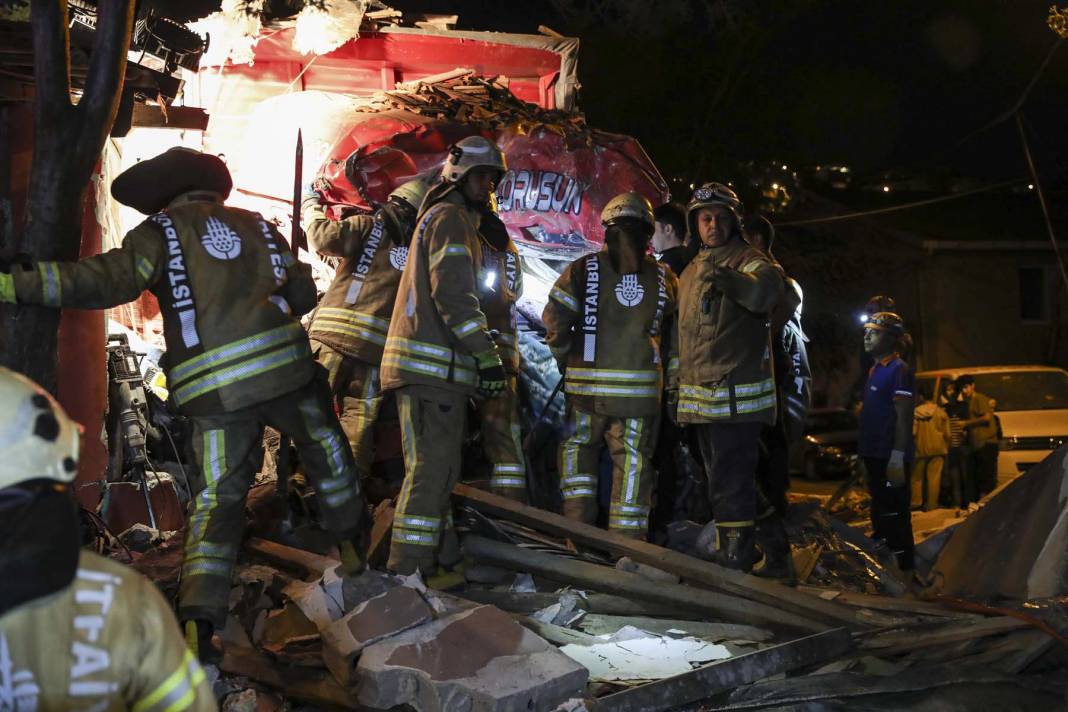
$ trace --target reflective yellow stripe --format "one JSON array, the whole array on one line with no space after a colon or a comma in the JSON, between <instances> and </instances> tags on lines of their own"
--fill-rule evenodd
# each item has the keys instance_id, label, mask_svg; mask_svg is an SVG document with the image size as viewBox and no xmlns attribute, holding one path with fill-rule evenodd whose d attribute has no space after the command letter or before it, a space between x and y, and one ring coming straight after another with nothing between
<instances>
[{"instance_id":1,"label":"reflective yellow stripe","mask_svg":"<svg viewBox=\"0 0 1068 712\"><path fill-rule=\"evenodd\" d=\"M453 333L459 338L462 339L471 334L481 329L488 330L488 326L486 322L485 318L475 318L466 321L452 329Z\"/></svg>"},{"instance_id":2,"label":"reflective yellow stripe","mask_svg":"<svg viewBox=\"0 0 1068 712\"><path fill-rule=\"evenodd\" d=\"M396 352L401 354L408 353L448 363L453 360L453 353L452 349L420 341L395 336L387 343L386 354Z\"/></svg>"},{"instance_id":3,"label":"reflective yellow stripe","mask_svg":"<svg viewBox=\"0 0 1068 712\"><path fill-rule=\"evenodd\" d=\"M306 341L304 330L299 323L290 323L283 326L256 334L212 349L178 364L169 372L168 376L173 385L188 379L207 369L266 350L281 343Z\"/></svg>"},{"instance_id":4,"label":"reflective yellow stripe","mask_svg":"<svg viewBox=\"0 0 1068 712\"><path fill-rule=\"evenodd\" d=\"M577 312L579 311L579 305L576 299L566 292L558 287L554 286L551 290L549 296L550 298L555 300L570 310Z\"/></svg>"},{"instance_id":5,"label":"reflective yellow stripe","mask_svg":"<svg viewBox=\"0 0 1068 712\"><path fill-rule=\"evenodd\" d=\"M310 348L306 339L303 342L292 344L257 358L238 363L224 369L211 373L181 386L172 388L171 394L178 405L188 402L207 393L241 381L253 378L267 372L302 360L310 357Z\"/></svg>"},{"instance_id":6,"label":"reflective yellow stripe","mask_svg":"<svg viewBox=\"0 0 1068 712\"><path fill-rule=\"evenodd\" d=\"M373 331L358 325L337 322L317 318L310 327L309 333L313 335L320 333L329 333L352 337L382 346L387 342L387 335L382 332Z\"/></svg>"},{"instance_id":7,"label":"reflective yellow stripe","mask_svg":"<svg viewBox=\"0 0 1068 712\"><path fill-rule=\"evenodd\" d=\"M442 260L448 257L464 257L469 260L473 259L472 255L467 245L450 243L429 257L429 269L434 270Z\"/></svg>"},{"instance_id":8,"label":"reflective yellow stripe","mask_svg":"<svg viewBox=\"0 0 1068 712\"><path fill-rule=\"evenodd\" d=\"M332 307L320 307L316 314L313 326L321 319L331 319L347 323L358 323L384 332L388 332L390 321L364 312Z\"/></svg>"},{"instance_id":9,"label":"reflective yellow stripe","mask_svg":"<svg viewBox=\"0 0 1068 712\"><path fill-rule=\"evenodd\" d=\"M656 370L627 370L605 369L594 369L575 367L569 367L567 372L568 379L591 381L621 381L630 383L635 382L647 382L654 383L659 381L660 372Z\"/></svg>"},{"instance_id":10,"label":"reflective yellow stripe","mask_svg":"<svg viewBox=\"0 0 1068 712\"><path fill-rule=\"evenodd\" d=\"M42 304L51 307L60 307L62 303L62 283L60 271L56 262L39 262L37 266L42 282Z\"/></svg>"},{"instance_id":11,"label":"reflective yellow stripe","mask_svg":"<svg viewBox=\"0 0 1068 712\"><path fill-rule=\"evenodd\" d=\"M177 712L189 707L196 695L196 687L204 678L204 672L194 658L192 652L187 648L178 669L173 672L154 690L137 702L132 708L132 712Z\"/></svg>"},{"instance_id":12,"label":"reflective yellow stripe","mask_svg":"<svg viewBox=\"0 0 1068 712\"><path fill-rule=\"evenodd\" d=\"M658 397L660 390L657 385L641 386L612 385L596 383L589 384L581 383L572 383L569 377L565 383L565 392L574 395L617 397Z\"/></svg>"},{"instance_id":13,"label":"reflective yellow stripe","mask_svg":"<svg viewBox=\"0 0 1068 712\"><path fill-rule=\"evenodd\" d=\"M436 377L442 380L448 380L450 369L445 365L412 357L405 357L387 352L381 363L382 367L392 366L397 369ZM452 371L453 381L468 385L477 385L477 372L457 366L453 366Z\"/></svg>"},{"instance_id":14,"label":"reflective yellow stripe","mask_svg":"<svg viewBox=\"0 0 1068 712\"><path fill-rule=\"evenodd\" d=\"M137 256L137 271L142 280L146 283L148 283L154 271L154 266L148 259L142 256Z\"/></svg>"}]
</instances>

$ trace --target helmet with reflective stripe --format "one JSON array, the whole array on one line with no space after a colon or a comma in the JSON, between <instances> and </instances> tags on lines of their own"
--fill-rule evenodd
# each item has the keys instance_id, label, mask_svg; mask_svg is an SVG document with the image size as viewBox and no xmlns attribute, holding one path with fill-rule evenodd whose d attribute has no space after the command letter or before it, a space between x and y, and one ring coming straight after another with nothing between
<instances>
[{"instance_id":1,"label":"helmet with reflective stripe","mask_svg":"<svg viewBox=\"0 0 1068 712\"><path fill-rule=\"evenodd\" d=\"M655 229L655 220L651 203L644 197L636 192L628 192L617 195L606 204L601 213L602 224L607 227L612 225L621 220L630 219L646 224L650 229Z\"/></svg>"},{"instance_id":2,"label":"helmet with reflective stripe","mask_svg":"<svg viewBox=\"0 0 1068 712\"><path fill-rule=\"evenodd\" d=\"M423 179L416 179L404 183L400 185L389 194L389 198L403 201L416 210L419 209L428 190L428 185Z\"/></svg>"},{"instance_id":3,"label":"helmet with reflective stripe","mask_svg":"<svg viewBox=\"0 0 1068 712\"><path fill-rule=\"evenodd\" d=\"M898 337L904 336L905 332L905 325L903 319L897 314L893 312L878 312L872 316L864 325L864 329L886 331Z\"/></svg>"},{"instance_id":4,"label":"helmet with reflective stripe","mask_svg":"<svg viewBox=\"0 0 1068 712\"><path fill-rule=\"evenodd\" d=\"M463 139L450 147L442 171L442 177L446 182L455 183L461 180L470 170L480 167L492 168L502 174L508 171L504 155L496 145L482 136L471 136Z\"/></svg>"},{"instance_id":5,"label":"helmet with reflective stripe","mask_svg":"<svg viewBox=\"0 0 1068 712\"><path fill-rule=\"evenodd\" d=\"M687 206L687 225L691 235L697 235L695 223L696 212L701 209L716 206L726 206L734 215L739 231L742 225L742 203L735 191L725 184L717 182L708 182L695 189Z\"/></svg>"},{"instance_id":6,"label":"helmet with reflective stripe","mask_svg":"<svg viewBox=\"0 0 1068 712\"><path fill-rule=\"evenodd\" d=\"M0 451L4 455L0 460L0 489L37 479L50 479L65 483L73 481L76 475L79 444L79 426L63 410L50 394L27 377L0 366Z\"/></svg>"}]
</instances>

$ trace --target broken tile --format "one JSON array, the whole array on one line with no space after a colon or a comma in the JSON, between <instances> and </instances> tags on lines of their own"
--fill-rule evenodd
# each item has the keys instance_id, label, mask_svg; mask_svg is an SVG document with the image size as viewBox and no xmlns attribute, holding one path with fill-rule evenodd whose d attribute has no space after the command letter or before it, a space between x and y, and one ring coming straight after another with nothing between
<instances>
[{"instance_id":1,"label":"broken tile","mask_svg":"<svg viewBox=\"0 0 1068 712\"><path fill-rule=\"evenodd\" d=\"M434 618L432 610L418 590L405 586L397 586L373 598L360 604L352 611L323 630L323 661L342 685L351 685L354 670L353 662L366 646L424 623Z\"/></svg>"},{"instance_id":2,"label":"broken tile","mask_svg":"<svg viewBox=\"0 0 1068 712\"><path fill-rule=\"evenodd\" d=\"M493 606L479 606L432 622L365 648L356 669L358 702L382 710L406 703L424 712L522 712L550 709L570 699L583 696L587 679L586 670L538 636L522 627L507 614Z\"/></svg>"},{"instance_id":3,"label":"broken tile","mask_svg":"<svg viewBox=\"0 0 1068 712\"><path fill-rule=\"evenodd\" d=\"M688 672L693 669L694 665L732 657L726 647L693 638L679 639L657 636L628 625L602 643L587 646L577 645L565 645L559 650L589 669L590 680L605 681L656 680Z\"/></svg>"}]
</instances>

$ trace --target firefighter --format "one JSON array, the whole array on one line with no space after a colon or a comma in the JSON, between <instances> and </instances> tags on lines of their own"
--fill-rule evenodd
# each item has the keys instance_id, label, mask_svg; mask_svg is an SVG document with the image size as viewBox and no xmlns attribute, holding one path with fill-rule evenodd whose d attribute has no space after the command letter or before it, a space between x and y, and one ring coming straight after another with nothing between
<instances>
[{"instance_id":1,"label":"firefighter","mask_svg":"<svg viewBox=\"0 0 1068 712\"><path fill-rule=\"evenodd\" d=\"M338 406L340 422L353 453L358 475L362 481L369 477L373 454L373 428L383 399L379 379L381 360L401 274L407 261L408 247L417 212L427 190L426 182L416 179L400 185L373 215L356 215L336 221L327 218L320 192L310 188L305 191L302 207L302 216L309 243L319 254L343 258L334 280L315 311L309 329L312 351L327 371L330 387Z\"/></svg>"},{"instance_id":2,"label":"firefighter","mask_svg":"<svg viewBox=\"0 0 1068 712\"><path fill-rule=\"evenodd\" d=\"M0 710L132 709L137 710L217 710L216 704L203 670L185 644L173 613L155 585L125 566L81 548L77 505L69 487L77 472L79 427L43 389L25 377L0 366L0 428L4 447L0 470L0 541L5 542L0 564L0 676Z\"/></svg>"},{"instance_id":3,"label":"firefighter","mask_svg":"<svg viewBox=\"0 0 1068 712\"><path fill-rule=\"evenodd\" d=\"M506 170L504 156L494 144L479 135L463 139L449 149L439 183L429 191L423 203L412 240L408 265L402 276L382 362L381 381L383 389L395 390L404 448L405 478L397 500L388 568L404 575L419 571L430 577L439 575L438 567L455 570L462 558L451 521L450 494L459 477L468 398L492 398L506 389L507 375L478 298L476 281L483 264L479 225L496 184Z\"/></svg>"},{"instance_id":4,"label":"firefighter","mask_svg":"<svg viewBox=\"0 0 1068 712\"><path fill-rule=\"evenodd\" d=\"M324 370L315 363L298 317L314 307L316 294L309 270L295 260L285 240L260 215L222 205L233 184L221 159L186 148L174 148L125 170L110 186L114 199L151 216L125 236L121 247L74 263L42 261L0 275L0 300L89 309L109 308L132 300L147 289L160 301L167 350L164 365L172 402L192 423L191 443L196 466L190 488L195 494L188 522L177 612L191 644L201 655L211 655L210 638L225 622L232 570L245 526L244 502L260 460L264 424L290 435L320 498L324 526L337 536L346 571L355 572L363 568L358 545L365 527L366 513L351 454L333 408Z\"/></svg>"},{"instance_id":5,"label":"firefighter","mask_svg":"<svg viewBox=\"0 0 1068 712\"><path fill-rule=\"evenodd\" d=\"M559 468L565 516L588 523L596 522L598 511L598 466L601 447L606 444L614 466L607 528L631 538L643 539L647 532L654 477L650 460L655 443L664 379L660 337L666 320L672 318L676 308L677 279L671 269L646 254L655 223L651 204L638 193L623 193L609 201L600 215L605 229L605 248L580 258L566 268L553 287L542 317L547 330L546 341L559 365L568 402L568 435L559 448Z\"/></svg>"},{"instance_id":6,"label":"firefighter","mask_svg":"<svg viewBox=\"0 0 1068 712\"><path fill-rule=\"evenodd\" d=\"M518 381L520 365L516 302L522 291L522 271L518 252L499 216L490 208L481 217L479 231L482 253L482 267L477 280L479 299L493 338L498 347L507 376L506 388L496 397L480 401L477 409L485 458L492 463L491 488L494 493L521 502L527 502L526 468L519 417Z\"/></svg>"},{"instance_id":7,"label":"firefighter","mask_svg":"<svg viewBox=\"0 0 1068 712\"><path fill-rule=\"evenodd\" d=\"M757 560L754 531L758 512L758 495L755 483L761 429L776 422L776 391L773 373L769 319L783 292L783 277L765 254L747 244L742 238L741 203L732 189L720 183L708 183L696 189L686 211L690 233L697 236L702 246L680 281L677 335L678 375L668 399L675 402L678 422L695 425L708 477L717 537L713 559L729 568L750 571Z\"/></svg>"}]
</instances>

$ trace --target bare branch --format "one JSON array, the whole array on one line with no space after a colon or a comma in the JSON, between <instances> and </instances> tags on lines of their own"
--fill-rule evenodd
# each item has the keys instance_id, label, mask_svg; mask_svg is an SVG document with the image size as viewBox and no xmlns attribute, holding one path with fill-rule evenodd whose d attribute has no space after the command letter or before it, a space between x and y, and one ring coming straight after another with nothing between
<instances>
[{"instance_id":1,"label":"bare branch","mask_svg":"<svg viewBox=\"0 0 1068 712\"><path fill-rule=\"evenodd\" d=\"M106 134L110 128L119 105L126 67L135 3L131 0L99 0L98 5L98 15L94 43L83 96L77 107L81 128L78 140L80 152L86 155L98 156Z\"/></svg>"},{"instance_id":2,"label":"bare branch","mask_svg":"<svg viewBox=\"0 0 1068 712\"><path fill-rule=\"evenodd\" d=\"M34 58L36 109L38 120L44 116L63 115L70 107L70 65L67 2L63 0L39 0L31 4L31 28Z\"/></svg>"}]
</instances>

